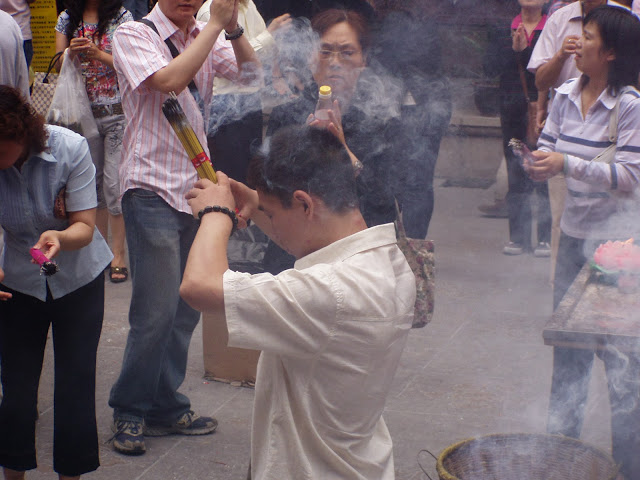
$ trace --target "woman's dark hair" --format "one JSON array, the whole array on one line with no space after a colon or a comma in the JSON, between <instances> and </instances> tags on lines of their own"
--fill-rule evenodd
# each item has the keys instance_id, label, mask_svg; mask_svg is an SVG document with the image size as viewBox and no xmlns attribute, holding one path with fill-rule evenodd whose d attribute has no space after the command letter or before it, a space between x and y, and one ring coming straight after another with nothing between
<instances>
[{"instance_id":1,"label":"woman's dark hair","mask_svg":"<svg viewBox=\"0 0 640 480\"><path fill-rule=\"evenodd\" d=\"M304 126L295 125L278 130L271 138L265 150L253 159L249 168L248 183L253 187L267 194L276 196L285 208L291 207L293 193L297 190L302 190L321 199L332 212L341 213L358 206L355 177L351 161L346 149L335 136L325 130Z\"/></svg>"},{"instance_id":2,"label":"woman's dark hair","mask_svg":"<svg viewBox=\"0 0 640 480\"><path fill-rule=\"evenodd\" d=\"M117 19L122 5L122 0L100 0L98 8L98 27L95 35L99 38L105 33L110 22ZM65 7L70 19L67 29L65 34L70 41L73 37L73 34L80 25L82 20L84 11L86 6L87 0L65 0Z\"/></svg>"},{"instance_id":3,"label":"woman's dark hair","mask_svg":"<svg viewBox=\"0 0 640 480\"><path fill-rule=\"evenodd\" d=\"M640 20L628 11L622 8L604 5L596 8L585 17L583 24L594 23L598 28L602 41L602 50L613 50L615 58L610 64L608 79L608 86L614 95L623 87L629 85L637 87L640 70Z\"/></svg>"},{"instance_id":4,"label":"woman's dark hair","mask_svg":"<svg viewBox=\"0 0 640 480\"><path fill-rule=\"evenodd\" d=\"M28 103L19 90L6 85L0 85L0 140L9 141L13 141L23 144L28 145L31 152L40 152L45 151L48 134L45 126L44 119L41 115L37 114L33 107Z\"/></svg>"},{"instance_id":5,"label":"woman's dark hair","mask_svg":"<svg viewBox=\"0 0 640 480\"><path fill-rule=\"evenodd\" d=\"M360 46L365 53L368 49L370 44L370 28L368 23L364 16L357 12L352 10L334 8L322 11L314 16L311 21L312 29L321 37L331 28L336 25L345 22L356 32L359 40Z\"/></svg>"}]
</instances>

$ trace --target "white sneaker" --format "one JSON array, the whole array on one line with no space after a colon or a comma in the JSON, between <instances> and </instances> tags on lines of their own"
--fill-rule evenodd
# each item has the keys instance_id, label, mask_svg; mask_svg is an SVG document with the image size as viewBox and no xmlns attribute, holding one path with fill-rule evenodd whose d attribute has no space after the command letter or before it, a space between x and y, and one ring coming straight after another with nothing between
<instances>
[{"instance_id":1,"label":"white sneaker","mask_svg":"<svg viewBox=\"0 0 640 480\"><path fill-rule=\"evenodd\" d=\"M540 242L536 247L534 250L534 256L537 257L550 257L551 253L550 243L546 242Z\"/></svg>"},{"instance_id":2,"label":"white sneaker","mask_svg":"<svg viewBox=\"0 0 640 480\"><path fill-rule=\"evenodd\" d=\"M503 249L503 253L507 255L521 255L523 252L523 248L521 244L513 242L509 242L509 243L505 245Z\"/></svg>"}]
</instances>

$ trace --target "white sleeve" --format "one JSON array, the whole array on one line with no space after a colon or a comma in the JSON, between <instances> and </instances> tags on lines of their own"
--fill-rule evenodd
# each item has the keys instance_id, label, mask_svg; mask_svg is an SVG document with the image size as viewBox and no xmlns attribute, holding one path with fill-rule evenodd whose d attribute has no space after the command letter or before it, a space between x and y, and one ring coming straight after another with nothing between
<instances>
[{"instance_id":1,"label":"white sleeve","mask_svg":"<svg viewBox=\"0 0 640 480\"><path fill-rule=\"evenodd\" d=\"M210 18L210 8L212 1L213 0L206 0L199 10L196 16L196 21L208 22Z\"/></svg>"},{"instance_id":2,"label":"white sleeve","mask_svg":"<svg viewBox=\"0 0 640 480\"><path fill-rule=\"evenodd\" d=\"M287 270L276 276L265 274L252 275L228 270L224 275L223 279L225 314L229 336L229 346L254 349L296 357L307 357L312 356L325 345L334 330L340 295L337 283L329 265L320 265L304 270Z\"/></svg>"},{"instance_id":3,"label":"white sleeve","mask_svg":"<svg viewBox=\"0 0 640 480\"><path fill-rule=\"evenodd\" d=\"M553 20L554 16L552 15L544 26L539 38L534 48L527 67L528 71L535 74L538 68L549 61L556 53L559 48L557 44L558 40L562 41L564 39L558 39L558 26Z\"/></svg>"}]
</instances>

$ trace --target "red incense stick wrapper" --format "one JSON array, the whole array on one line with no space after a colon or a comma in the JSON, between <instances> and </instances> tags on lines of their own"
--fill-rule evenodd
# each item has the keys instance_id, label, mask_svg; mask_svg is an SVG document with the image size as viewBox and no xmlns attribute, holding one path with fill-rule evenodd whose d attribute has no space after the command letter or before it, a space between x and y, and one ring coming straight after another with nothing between
<instances>
[{"instance_id":1,"label":"red incense stick wrapper","mask_svg":"<svg viewBox=\"0 0 640 480\"><path fill-rule=\"evenodd\" d=\"M58 272L59 268L57 264L44 255L40 250L35 248L31 248L30 253L32 257L40 266L41 275L50 276Z\"/></svg>"}]
</instances>

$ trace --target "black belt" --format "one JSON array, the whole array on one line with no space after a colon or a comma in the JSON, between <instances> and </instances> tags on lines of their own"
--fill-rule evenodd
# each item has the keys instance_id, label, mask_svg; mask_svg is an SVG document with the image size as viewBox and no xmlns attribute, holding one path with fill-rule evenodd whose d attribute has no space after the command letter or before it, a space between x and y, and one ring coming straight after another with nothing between
<instances>
[{"instance_id":1,"label":"black belt","mask_svg":"<svg viewBox=\"0 0 640 480\"><path fill-rule=\"evenodd\" d=\"M122 103L115 103L117 104L105 105L93 105L91 108L94 118L101 118L114 115L121 115L125 112L123 112Z\"/></svg>"}]
</instances>

